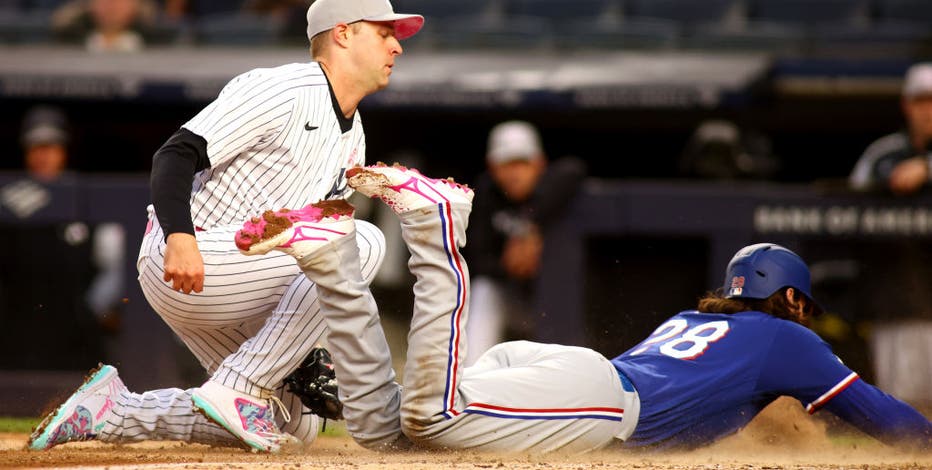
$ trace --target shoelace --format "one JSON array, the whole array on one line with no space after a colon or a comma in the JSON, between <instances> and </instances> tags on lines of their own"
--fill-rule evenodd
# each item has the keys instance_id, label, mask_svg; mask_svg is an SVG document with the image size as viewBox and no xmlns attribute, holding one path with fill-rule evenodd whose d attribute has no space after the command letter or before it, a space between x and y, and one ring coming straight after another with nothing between
<instances>
[{"instance_id":1,"label":"shoelace","mask_svg":"<svg viewBox=\"0 0 932 470\"><path fill-rule=\"evenodd\" d=\"M274 422L275 412L276 408L280 409L284 422L288 423L291 419L290 413L278 396L271 393L267 398L269 401L269 406L271 418L271 421Z\"/></svg>"}]
</instances>

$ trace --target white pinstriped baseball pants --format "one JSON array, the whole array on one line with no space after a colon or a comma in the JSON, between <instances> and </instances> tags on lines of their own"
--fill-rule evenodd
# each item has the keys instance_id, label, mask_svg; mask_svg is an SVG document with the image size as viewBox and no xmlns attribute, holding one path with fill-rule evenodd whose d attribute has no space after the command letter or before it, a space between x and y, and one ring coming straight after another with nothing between
<instances>
[{"instance_id":1,"label":"white pinstriped baseball pants","mask_svg":"<svg viewBox=\"0 0 932 470\"><path fill-rule=\"evenodd\" d=\"M314 285L300 270L291 256L278 252L252 257L242 256L233 242L235 233L241 226L216 227L196 234L205 266L204 290L200 293L185 294L174 290L163 279L164 235L155 217L151 217L152 226L144 238L138 263L140 285L149 303L199 360L214 380L242 392L258 395L263 391L274 391L289 410L292 418L289 423L279 423L281 429L306 443L312 442L317 436L317 416L302 414L308 411L296 396L284 390L282 380L301 363L315 345L326 340L327 331ZM164 389L138 394L122 394L114 408L115 418L103 429L100 439L108 441L167 439L209 443L236 442L233 436L191 410L190 390ZM371 282L384 258L385 240L378 228L366 221L356 221L362 275L366 282Z\"/></svg>"}]
</instances>

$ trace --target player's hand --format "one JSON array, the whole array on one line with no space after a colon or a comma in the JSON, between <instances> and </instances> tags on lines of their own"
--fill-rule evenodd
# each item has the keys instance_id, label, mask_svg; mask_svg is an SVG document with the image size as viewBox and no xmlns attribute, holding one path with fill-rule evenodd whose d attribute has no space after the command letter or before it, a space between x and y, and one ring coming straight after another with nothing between
<instances>
[{"instance_id":1,"label":"player's hand","mask_svg":"<svg viewBox=\"0 0 932 470\"><path fill-rule=\"evenodd\" d=\"M908 195L917 192L929 179L929 164L926 158L922 157L915 157L901 162L894 167L889 179L890 188L896 195Z\"/></svg>"},{"instance_id":2,"label":"player's hand","mask_svg":"<svg viewBox=\"0 0 932 470\"><path fill-rule=\"evenodd\" d=\"M524 235L513 237L507 240L504 247L502 258L502 265L508 275L517 279L529 279L535 277L540 267L540 261L543 245L543 240L540 234L536 230Z\"/></svg>"},{"instance_id":3,"label":"player's hand","mask_svg":"<svg viewBox=\"0 0 932 470\"><path fill-rule=\"evenodd\" d=\"M193 235L186 233L172 233L167 237L164 261L164 281L172 283L173 290L181 291L187 294L193 291L198 293L203 290L204 276L204 265L202 257L197 245L196 239Z\"/></svg>"}]
</instances>

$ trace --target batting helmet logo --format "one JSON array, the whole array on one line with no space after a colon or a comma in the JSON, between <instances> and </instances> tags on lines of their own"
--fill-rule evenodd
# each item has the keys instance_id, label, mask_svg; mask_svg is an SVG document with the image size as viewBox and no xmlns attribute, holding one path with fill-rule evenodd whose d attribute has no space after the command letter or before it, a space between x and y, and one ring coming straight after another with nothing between
<instances>
[{"instance_id":1,"label":"batting helmet logo","mask_svg":"<svg viewBox=\"0 0 932 470\"><path fill-rule=\"evenodd\" d=\"M741 296L745 282L745 276L733 276L731 282L731 287L729 291L729 296Z\"/></svg>"}]
</instances>

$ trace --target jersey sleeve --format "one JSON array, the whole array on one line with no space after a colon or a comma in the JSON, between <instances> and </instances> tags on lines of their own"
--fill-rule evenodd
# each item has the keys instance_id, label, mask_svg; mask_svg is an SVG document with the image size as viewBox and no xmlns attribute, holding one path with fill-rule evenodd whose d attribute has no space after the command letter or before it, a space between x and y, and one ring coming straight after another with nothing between
<instances>
[{"instance_id":1,"label":"jersey sleeve","mask_svg":"<svg viewBox=\"0 0 932 470\"><path fill-rule=\"evenodd\" d=\"M932 423L912 407L861 380L857 380L824 405L826 409L867 434L889 445L904 447L914 447L922 449L932 449Z\"/></svg>"},{"instance_id":2,"label":"jersey sleeve","mask_svg":"<svg viewBox=\"0 0 932 470\"><path fill-rule=\"evenodd\" d=\"M777 334L766 361L760 381L763 388L777 394L793 396L799 400L811 415L823 407L864 432L888 444L929 447L932 436L932 427L927 419L909 406L865 382L845 365L833 354L829 345L808 328L792 323L785 323Z\"/></svg>"},{"instance_id":3,"label":"jersey sleeve","mask_svg":"<svg viewBox=\"0 0 932 470\"><path fill-rule=\"evenodd\" d=\"M285 126L291 118L295 100L297 84L281 81L269 76L261 70L253 70L235 78L226 85L215 100L194 117L186 123L182 127L205 139L207 143L207 154L212 166L216 166L237 156L253 147L272 140Z\"/></svg>"}]
</instances>

